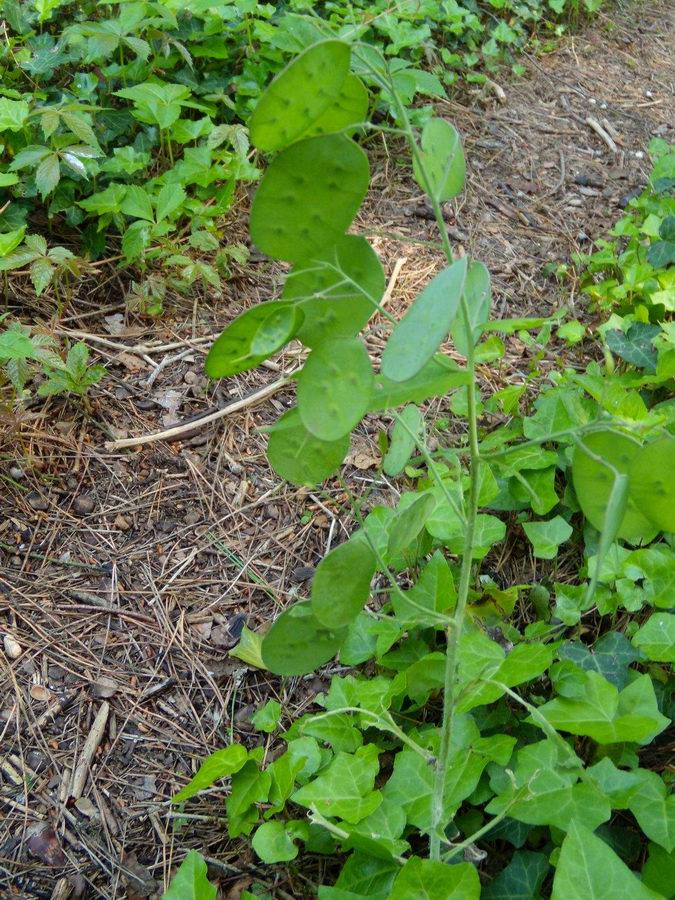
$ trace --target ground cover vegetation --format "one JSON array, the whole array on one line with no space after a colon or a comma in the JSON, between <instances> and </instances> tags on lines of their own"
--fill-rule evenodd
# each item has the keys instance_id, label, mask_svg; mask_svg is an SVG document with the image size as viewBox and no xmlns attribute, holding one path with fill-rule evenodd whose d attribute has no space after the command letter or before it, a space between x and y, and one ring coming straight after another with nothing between
<instances>
[{"instance_id":1,"label":"ground cover vegetation","mask_svg":"<svg viewBox=\"0 0 675 900\"><path fill-rule=\"evenodd\" d=\"M341 859L338 877L313 889L324 898L608 897L671 897L675 838L664 732L672 719L674 478L670 261L673 152L661 142L652 146L655 167L648 187L614 230L629 242L607 243L583 261L585 290L609 316L593 345L605 351L583 371L561 364L521 413L525 383L483 396L476 373L503 353L502 335L515 332L535 346L589 340L587 327L573 319L490 320L490 273L479 260L453 257L440 206L463 190L465 164L460 137L449 122L430 116L417 128L411 122L386 58L371 46L325 39L301 53L263 94L249 123L251 142L272 157L251 207L251 235L262 252L292 265L280 300L255 306L232 323L214 345L205 365L212 378L242 372L298 337L311 352L297 379L297 404L271 428L268 456L277 473L295 484L315 484L338 474L353 430L370 413L387 414L394 425L382 438L384 472L400 486L398 501L361 515L362 498L351 497L358 530L321 560L309 596L282 612L264 635L246 630L234 656L285 678L309 674L339 654L341 667L314 709L287 723L279 702L269 700L251 719L257 732L280 739L282 749L268 757L268 742L248 747L235 742L211 755L173 801L182 806L224 777L230 780L225 807L229 837L251 836L253 850L264 863L292 865L302 852ZM412 157L414 177L434 210L447 263L398 321L380 306L385 279L378 258L362 236L346 233L368 189L368 161L351 136L364 117L353 96L358 75L389 92ZM484 564L509 527L523 530L535 559L554 560L567 551L576 560L576 578L535 584L505 584ZM204 861L194 851L187 856L167 896L215 896ZM423 401L449 392L451 413L464 427L447 442L448 422L424 420ZM375 368L361 334L378 311L390 334ZM438 352L448 335L464 363ZM485 413L505 413L499 427L484 427Z\"/></svg>"},{"instance_id":2,"label":"ground cover vegetation","mask_svg":"<svg viewBox=\"0 0 675 900\"><path fill-rule=\"evenodd\" d=\"M482 261L453 255L441 209L466 187L461 137L430 105L454 80L485 81L528 40L544 41L562 26L555 16L593 10L597 4L536 3L262 4L12 2L1 3L5 26L0 97L0 264L6 291L12 278L26 278L59 309L86 273L105 263L122 267L137 311L156 317L172 290L218 289L232 262L246 260L246 246L229 240L225 220L242 187L257 181L249 228L259 251L291 267L280 298L254 306L229 326L207 356L206 371L214 379L248 371L298 339L310 353L297 379L297 404L269 431L269 462L280 477L300 486L340 478L351 435L367 416L381 421L382 472L394 487L391 505L371 507L344 482L358 529L320 562L309 598L283 611L265 634L246 630L233 656L285 679L309 674L338 656L340 664L316 707L292 721L273 699L252 717L259 738L213 753L174 799L178 810L198 810L198 793L227 779L226 826L232 840L249 840L262 863L300 867L308 855L328 861L326 884L307 883L307 895L328 898L588 898L672 896L675 823L665 732L673 713L675 418L675 280L675 153L664 141L653 141L651 181L595 252L573 262L595 319L491 319L491 276ZM386 278L371 244L350 230L370 183L366 140L379 131L405 142L415 179L433 211L446 263L400 320L380 306ZM82 343L66 347L44 331L6 318L0 322L0 371L19 400L29 392L83 395L104 376ZM591 363L559 366L544 377L535 359L525 379L489 394L479 374L501 359L513 334L531 349L581 348ZM532 558L550 562L546 579L520 584L505 582L493 561L507 530L518 530ZM215 898L204 859L190 851L165 897ZM384 352L375 359L363 340L374 330L388 335ZM427 417L426 400L448 396L447 417ZM271 896L254 884L241 896Z\"/></svg>"}]
</instances>

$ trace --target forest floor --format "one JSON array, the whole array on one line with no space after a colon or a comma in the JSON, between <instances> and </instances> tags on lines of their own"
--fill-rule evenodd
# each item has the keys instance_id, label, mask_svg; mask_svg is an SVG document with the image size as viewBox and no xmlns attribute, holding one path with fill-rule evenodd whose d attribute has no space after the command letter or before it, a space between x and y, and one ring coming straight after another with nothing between
<instances>
[{"instance_id":1,"label":"forest floor","mask_svg":"<svg viewBox=\"0 0 675 900\"><path fill-rule=\"evenodd\" d=\"M300 897L308 890L304 874L258 869L250 849L228 841L221 821L222 791L190 806L193 817L178 823L168 801L207 753L232 741L255 742L249 718L266 698L277 697L286 713L307 708L323 683L319 677L279 681L228 656L244 625L259 630L306 587L314 566L353 527L341 486L331 481L318 493L280 483L266 464L264 435L259 432L292 403L286 377L299 363L292 348L266 368L211 386L203 374L203 359L211 340L233 316L276 291L281 273L256 255L231 278L220 301L178 302L156 324L129 314L114 270L51 322L61 336L84 340L109 373L93 394L90 414L71 400L40 401L4 423L0 452L0 633L10 633L23 651L16 661L0 655L0 897L158 898L188 848L197 847L211 860L225 897L235 900L254 878L267 884L274 897ZM525 76L468 93L438 106L463 134L469 169L466 198L446 210L452 243L486 262L494 278L496 316L547 315L564 306L592 325L572 280L560 285L547 271L603 235L646 180L648 142L653 135L675 141L674 7L658 2L603 16L545 57L524 57ZM410 239L433 239L433 223L398 146L380 142L369 146L376 178L357 229L370 237L388 272L388 308L399 313L441 263L438 255ZM379 423L372 420L355 435L346 475L353 491L368 493L367 505L389 501L395 488L377 473ZM493 387L524 381L530 350L513 337L500 370L483 373ZM11 312L33 322L45 314L33 296L18 289L9 302ZM498 565L533 569L533 561L507 543ZM207 424L197 418L244 399L237 409ZM246 210L244 201L229 233L244 238ZM600 138L588 121L600 123L614 146ZM186 423L176 437L148 438ZM130 449L109 443L126 439L138 442ZM376 327L368 337L375 347L381 338Z\"/></svg>"}]
</instances>

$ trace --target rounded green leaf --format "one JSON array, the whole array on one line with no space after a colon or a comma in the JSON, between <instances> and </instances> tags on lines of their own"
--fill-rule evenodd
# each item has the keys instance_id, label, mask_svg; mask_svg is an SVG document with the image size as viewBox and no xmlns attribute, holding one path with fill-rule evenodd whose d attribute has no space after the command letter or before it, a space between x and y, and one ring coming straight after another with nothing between
<instances>
[{"instance_id":1,"label":"rounded green leaf","mask_svg":"<svg viewBox=\"0 0 675 900\"><path fill-rule=\"evenodd\" d=\"M305 136L341 132L351 134L350 126L356 126L365 121L368 110L368 93L362 81L355 75L349 74L344 81L336 99L333 103L310 128Z\"/></svg>"},{"instance_id":2,"label":"rounded green leaf","mask_svg":"<svg viewBox=\"0 0 675 900\"><path fill-rule=\"evenodd\" d=\"M373 313L383 294L385 283L385 277L379 258L365 238L352 235L345 235L317 258L296 265L285 282L282 300L296 303L305 315L296 336L308 347L313 347L329 338L355 335L361 330Z\"/></svg>"},{"instance_id":3,"label":"rounded green leaf","mask_svg":"<svg viewBox=\"0 0 675 900\"><path fill-rule=\"evenodd\" d=\"M299 327L303 317L301 309L297 306L277 301L272 301L255 306L238 316L224 331L212 346L206 359L205 368L207 375L212 378L220 378L230 376L254 368L283 347L294 335Z\"/></svg>"},{"instance_id":4,"label":"rounded green leaf","mask_svg":"<svg viewBox=\"0 0 675 900\"><path fill-rule=\"evenodd\" d=\"M369 182L369 168L366 155L354 142L341 134L308 138L292 145L278 155L265 173L254 199L250 219L251 238L261 251L274 258L295 262L315 257L341 238L351 223L366 193Z\"/></svg>"},{"instance_id":5,"label":"rounded green leaf","mask_svg":"<svg viewBox=\"0 0 675 900\"><path fill-rule=\"evenodd\" d=\"M337 101L349 71L350 49L348 44L335 40L325 40L311 46L298 56L273 80L260 99L250 120L249 131L252 144L263 151L275 151L291 144L304 136Z\"/></svg>"},{"instance_id":6,"label":"rounded green leaf","mask_svg":"<svg viewBox=\"0 0 675 900\"><path fill-rule=\"evenodd\" d=\"M359 614L369 597L371 581L376 569L376 559L369 545L364 542L347 541L330 552L320 563L313 578L311 594L312 611L316 619L324 625L333 628L349 625Z\"/></svg>"},{"instance_id":7,"label":"rounded green leaf","mask_svg":"<svg viewBox=\"0 0 675 900\"><path fill-rule=\"evenodd\" d=\"M605 523L606 510L615 479L611 466L621 474L627 474L633 459L640 449L640 443L627 435L607 430L592 433L584 437L582 443L576 447L573 458L572 473L574 487L583 513L595 528L602 532ZM627 539L653 534L654 528L636 505L631 489L623 517L617 527L616 536ZM604 460L608 466L599 460Z\"/></svg>"},{"instance_id":8,"label":"rounded green leaf","mask_svg":"<svg viewBox=\"0 0 675 900\"><path fill-rule=\"evenodd\" d=\"M465 181L465 160L460 138L456 129L444 119L432 118L424 126L421 139L420 161L414 156L413 163L413 170L416 181L425 193L440 202L452 199L463 190Z\"/></svg>"},{"instance_id":9,"label":"rounded green leaf","mask_svg":"<svg viewBox=\"0 0 675 900\"><path fill-rule=\"evenodd\" d=\"M398 322L388 340L383 353L381 369L383 375L393 381L400 382L413 378L431 359L447 335L459 308L467 269L467 259L463 257L444 269L424 288L403 318Z\"/></svg>"},{"instance_id":10,"label":"rounded green leaf","mask_svg":"<svg viewBox=\"0 0 675 900\"><path fill-rule=\"evenodd\" d=\"M294 484L301 485L314 485L328 478L340 465L347 454L349 447L349 435L345 434L335 441L322 441L307 430L302 422L298 410L294 408L285 413L278 421L271 432L267 450L269 463L278 475Z\"/></svg>"},{"instance_id":11,"label":"rounded green leaf","mask_svg":"<svg viewBox=\"0 0 675 900\"><path fill-rule=\"evenodd\" d=\"M252 839L252 845L255 852L262 861L268 864L290 861L298 855L298 848L287 831L284 823L280 821L270 821L262 824L256 831Z\"/></svg>"},{"instance_id":12,"label":"rounded green leaf","mask_svg":"<svg viewBox=\"0 0 675 900\"><path fill-rule=\"evenodd\" d=\"M305 601L296 604L285 611L276 619L262 643L262 657L267 668L275 674L288 676L308 674L327 662L336 654L348 631L344 628L331 629L318 622L314 616L309 602Z\"/></svg>"},{"instance_id":13,"label":"rounded green leaf","mask_svg":"<svg viewBox=\"0 0 675 900\"><path fill-rule=\"evenodd\" d=\"M334 441L349 433L360 421L367 410L373 387L374 377L367 351L363 343L355 338L339 338L322 343L312 351L298 377L297 399L300 416L305 427L314 435L324 441Z\"/></svg>"},{"instance_id":14,"label":"rounded green leaf","mask_svg":"<svg viewBox=\"0 0 675 900\"><path fill-rule=\"evenodd\" d=\"M629 471L629 498L650 521L660 529L667 532L675 532L675 437L668 437L653 442L641 448L631 459Z\"/></svg>"}]
</instances>

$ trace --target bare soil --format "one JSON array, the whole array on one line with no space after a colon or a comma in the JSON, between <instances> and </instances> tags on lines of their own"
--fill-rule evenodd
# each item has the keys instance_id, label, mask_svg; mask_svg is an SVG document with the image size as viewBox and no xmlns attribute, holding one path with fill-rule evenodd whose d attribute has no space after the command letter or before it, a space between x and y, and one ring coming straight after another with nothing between
<instances>
[{"instance_id":1,"label":"bare soil","mask_svg":"<svg viewBox=\"0 0 675 900\"><path fill-rule=\"evenodd\" d=\"M282 484L266 464L264 427L293 402L285 377L299 362L293 347L267 368L212 386L201 371L209 340L243 308L274 295L281 273L256 256L225 285L223 298L180 299L157 324L136 317L124 306L123 287L112 268L47 326L72 339L83 339L110 373L93 393L90 413L73 401L40 401L15 414L3 412L0 440L0 635L10 635L21 654L0 652L0 896L23 898L158 898L188 848L196 847L212 861L211 875L232 900L257 879L276 897L312 896L311 881L321 877L319 861L305 871L261 870L245 844L228 841L221 821L223 792L217 788L178 821L168 801L207 753L232 741L256 743L249 715L270 696L279 699L286 716L307 708L323 685L320 677L280 682L227 656L244 626L263 629L286 604L305 592L314 566L352 528L347 499L336 481L316 493ZM646 180L648 141L655 135L674 141L675 111L674 6L658 2L602 17L548 55L525 59L526 75L520 79L481 89L438 106L464 135L470 171L466 199L445 210L454 245L485 261L493 274L497 316L547 315L564 305L591 322L573 283L561 286L543 270L546 263L563 263L603 234ZM441 263L437 251L414 240L434 240L433 223L399 146L380 140L370 145L376 176L358 229L369 234L390 275L389 308L399 313ZM349 483L370 502L390 502L395 488L378 477L377 421L356 434L350 458ZM501 369L483 373L487 387L521 380L529 368L528 349L513 338ZM30 322L46 315L23 283L17 283L7 309ZM278 381L265 398L206 425L197 419ZM192 420L193 426L177 438L106 450L106 441L147 437ZM244 235L245 199L229 233ZM368 336L374 350L383 340L377 325ZM607 142L589 124L590 117L610 136Z\"/></svg>"}]
</instances>

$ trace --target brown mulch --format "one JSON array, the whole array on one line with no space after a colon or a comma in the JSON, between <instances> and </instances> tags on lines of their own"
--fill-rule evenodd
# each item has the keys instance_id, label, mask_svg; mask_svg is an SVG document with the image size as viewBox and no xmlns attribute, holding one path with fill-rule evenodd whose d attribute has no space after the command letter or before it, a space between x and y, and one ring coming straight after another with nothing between
<instances>
[{"instance_id":1,"label":"brown mulch","mask_svg":"<svg viewBox=\"0 0 675 900\"><path fill-rule=\"evenodd\" d=\"M110 373L93 393L90 416L75 401L32 404L15 417L7 414L0 443L0 639L8 637L0 654L0 897L158 897L189 846L212 859L211 875L230 899L257 879L278 898L308 895L319 868L291 873L260 869L245 844L228 841L221 822L222 790L191 804L180 822L167 801L207 753L234 740L255 744L249 715L270 696L279 700L286 715L306 709L323 683L317 677L280 683L228 656L245 622L253 630L269 623L280 609L304 591L313 566L352 527L347 498L337 482L314 492L281 484L266 465L264 427L293 401L288 387L209 426L196 426L179 440L106 451L106 440L147 436L243 397L291 371L299 360L291 350L268 368L210 387L201 371L208 339L242 309L269 296L279 277L267 262L254 259L225 285L222 300L177 303L156 326L127 313L115 274L66 309L59 321L60 335L85 340ZM644 184L648 167L646 146L654 134L673 141L675 78L672 5L641 5L611 19L603 16L548 56L525 59L526 77L502 83L504 102L488 86L439 108L464 134L470 172L466 198L445 210L454 245L486 261L493 275L497 316L548 315L564 304L585 317L583 301L544 272L545 264L564 262L607 230L630 195ZM440 263L438 252L411 239L434 240L433 224L399 146L383 140L371 143L376 179L359 226L370 235L390 275L397 271L388 308L399 313ZM357 434L351 457L351 487L383 502L392 488L377 476L376 423ZM511 338L504 364L484 379L497 386L527 376L530 350ZM30 320L32 300L18 288L9 310ZM617 145L614 150L586 123L591 116ZM560 351L554 344L543 361L554 368ZM374 348L383 337L376 327L369 336Z\"/></svg>"}]
</instances>

